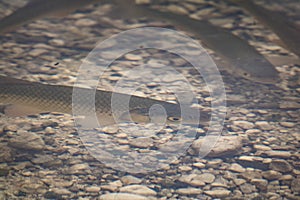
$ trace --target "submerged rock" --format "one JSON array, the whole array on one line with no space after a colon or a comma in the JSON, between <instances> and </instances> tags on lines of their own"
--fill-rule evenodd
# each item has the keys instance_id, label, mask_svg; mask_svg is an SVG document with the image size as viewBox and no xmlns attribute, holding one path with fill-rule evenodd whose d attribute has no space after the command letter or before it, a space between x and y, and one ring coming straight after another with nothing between
<instances>
[{"instance_id":1,"label":"submerged rock","mask_svg":"<svg viewBox=\"0 0 300 200\"><path fill-rule=\"evenodd\" d=\"M100 200L132 200L130 199L135 200L151 200L148 198L140 195L125 193L111 193L109 194L105 194L100 196Z\"/></svg>"},{"instance_id":2,"label":"submerged rock","mask_svg":"<svg viewBox=\"0 0 300 200\"><path fill-rule=\"evenodd\" d=\"M42 138L38 135L34 133L22 131L16 135L13 135L13 136L8 143L8 145L17 149L27 150L32 151L37 151L42 150L45 148L45 144Z\"/></svg>"},{"instance_id":3,"label":"submerged rock","mask_svg":"<svg viewBox=\"0 0 300 200\"><path fill-rule=\"evenodd\" d=\"M207 156L208 157L215 157L228 156L232 156L238 153L241 149L243 145L242 138L238 136L222 136L220 137L219 137L217 142L214 146L210 151ZM203 139L199 139L195 141L194 141L191 147L192 147L189 153L193 155L197 155L202 145L205 140Z\"/></svg>"}]
</instances>

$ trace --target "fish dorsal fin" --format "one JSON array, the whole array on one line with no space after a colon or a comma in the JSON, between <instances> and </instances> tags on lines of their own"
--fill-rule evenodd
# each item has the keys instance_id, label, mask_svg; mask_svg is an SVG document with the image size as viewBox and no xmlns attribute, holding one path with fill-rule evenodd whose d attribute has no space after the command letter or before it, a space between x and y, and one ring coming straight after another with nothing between
<instances>
[{"instance_id":1,"label":"fish dorsal fin","mask_svg":"<svg viewBox=\"0 0 300 200\"><path fill-rule=\"evenodd\" d=\"M0 75L0 85L16 85L20 84L24 85L27 84L25 85L32 84L30 85L35 84L29 81L17 79L5 76Z\"/></svg>"}]
</instances>

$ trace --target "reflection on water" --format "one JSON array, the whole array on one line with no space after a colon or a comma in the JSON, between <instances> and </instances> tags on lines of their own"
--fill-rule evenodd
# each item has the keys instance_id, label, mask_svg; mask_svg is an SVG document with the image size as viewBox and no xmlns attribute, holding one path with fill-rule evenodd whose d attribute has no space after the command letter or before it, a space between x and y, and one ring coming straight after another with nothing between
<instances>
[{"instance_id":1,"label":"reflection on water","mask_svg":"<svg viewBox=\"0 0 300 200\"><path fill-rule=\"evenodd\" d=\"M97 43L116 33L136 27L151 26L174 28L184 31L201 42L218 66L223 78L227 95L227 114L222 135L213 149L205 158L199 158L198 154L209 125L203 125L197 129L197 138L182 156L173 158L165 156L181 147L189 137L176 134L176 126L167 126L149 137L140 137L140 126L150 127L154 124L137 125L128 123L127 132L122 131L122 126L111 126L97 130L99 134L89 138L89 143L83 144L74 126L72 116L60 113L47 113L18 117L0 116L0 199L256 199L298 199L300 191L299 135L300 83L300 74L298 57L300 28L300 3L296 0L263 0L255 1L255 7L242 1L154 1L147 7L128 7L132 2L116 1L116 6L109 3L78 1L71 6L68 0L52 1L53 5L48 10L44 0L32 2L30 7L19 15L17 19L19 26L15 26L12 21L4 26L11 26L5 34L0 23L1 56L0 65L1 75L48 84L72 86L75 81L80 64ZM101 77L99 89L111 90L129 72L141 65L162 66L170 66L185 77L191 85L191 89L198 100L194 106L206 111L215 111L210 107L212 99L202 77L187 61L176 55L154 49L144 49L131 52L117 59ZM147 76L138 87L135 95L173 102L177 98L171 93L182 90L181 83L175 76L156 76L155 73L146 75L142 72L137 77ZM160 170L149 173L128 173L114 169L113 162L122 167L122 161L112 158L111 153L124 156L124 152L132 152L127 160L137 160L141 162L131 163L134 168L143 168L143 162L150 166L162 160ZM23 0L8 1L4 0L0 2L0 15L2 19L26 5L27 1ZM109 161L113 165L107 166L95 159L90 151L102 142L110 140L114 142L106 142L100 154L103 160ZM77 10L69 14L54 17L47 15L50 11L64 10L65 6ZM261 68L257 55L267 59L272 69ZM162 12L172 12L202 21L198 22L175 14L156 14L158 9ZM5 83L0 80L0 103L3 102ZM149 153L157 154L156 158L138 156ZM255 55L244 52L250 48L255 48ZM158 154L157 149L163 149L167 154ZM112 52L105 55L109 58L116 55ZM11 107L1 106L1 111ZM155 11L146 11L151 6ZM197 25L203 28L197 32ZM172 140L170 145L163 145ZM269 13L261 15L260 11ZM265 77L273 81L261 79ZM39 7L39 2L45 6ZM268 16L274 19L268 21Z\"/></svg>"}]
</instances>

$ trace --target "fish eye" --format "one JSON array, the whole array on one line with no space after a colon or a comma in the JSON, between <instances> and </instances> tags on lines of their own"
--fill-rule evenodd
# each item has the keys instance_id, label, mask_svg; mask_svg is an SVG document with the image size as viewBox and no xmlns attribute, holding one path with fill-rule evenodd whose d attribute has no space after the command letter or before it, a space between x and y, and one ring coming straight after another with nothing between
<instances>
[{"instance_id":1,"label":"fish eye","mask_svg":"<svg viewBox=\"0 0 300 200\"><path fill-rule=\"evenodd\" d=\"M168 117L168 120L176 122L181 120L181 118L177 117Z\"/></svg>"}]
</instances>

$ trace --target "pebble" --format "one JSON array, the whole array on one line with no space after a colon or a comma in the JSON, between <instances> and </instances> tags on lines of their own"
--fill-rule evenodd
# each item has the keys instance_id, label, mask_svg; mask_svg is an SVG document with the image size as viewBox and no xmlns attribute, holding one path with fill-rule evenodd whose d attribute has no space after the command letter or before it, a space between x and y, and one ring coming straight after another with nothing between
<instances>
[{"instance_id":1,"label":"pebble","mask_svg":"<svg viewBox=\"0 0 300 200\"><path fill-rule=\"evenodd\" d=\"M137 184L141 183L142 181L142 180L136 177L129 175L125 176L124 175L121 179L121 180L124 185Z\"/></svg>"},{"instance_id":2,"label":"pebble","mask_svg":"<svg viewBox=\"0 0 300 200\"><path fill-rule=\"evenodd\" d=\"M239 177L243 178L248 181L251 181L253 179L261 179L262 177L261 173L256 171L246 171L244 172L239 174Z\"/></svg>"},{"instance_id":3,"label":"pebble","mask_svg":"<svg viewBox=\"0 0 300 200\"><path fill-rule=\"evenodd\" d=\"M291 182L291 190L294 192L300 193L300 178L299 177L295 179Z\"/></svg>"},{"instance_id":4,"label":"pebble","mask_svg":"<svg viewBox=\"0 0 300 200\"><path fill-rule=\"evenodd\" d=\"M53 188L51 189L52 191L53 192L56 194L61 195L70 195L72 192L67 189L63 188Z\"/></svg>"},{"instance_id":5,"label":"pebble","mask_svg":"<svg viewBox=\"0 0 300 200\"><path fill-rule=\"evenodd\" d=\"M48 50L46 49L34 49L32 50L28 53L28 54L33 57L37 57L43 54L48 52Z\"/></svg>"},{"instance_id":6,"label":"pebble","mask_svg":"<svg viewBox=\"0 0 300 200\"><path fill-rule=\"evenodd\" d=\"M92 26L97 24L98 23L94 20L88 19L80 19L76 21L75 24L77 26L82 26L87 27Z\"/></svg>"},{"instance_id":7,"label":"pebble","mask_svg":"<svg viewBox=\"0 0 300 200\"><path fill-rule=\"evenodd\" d=\"M198 168L201 169L205 168L206 165L203 163L199 162L197 163L193 163L193 167L194 166Z\"/></svg>"},{"instance_id":8,"label":"pebble","mask_svg":"<svg viewBox=\"0 0 300 200\"><path fill-rule=\"evenodd\" d=\"M16 125L6 125L5 127L4 125L3 131L8 132L6 131L17 132L18 128L18 126Z\"/></svg>"},{"instance_id":9,"label":"pebble","mask_svg":"<svg viewBox=\"0 0 300 200\"><path fill-rule=\"evenodd\" d=\"M271 150L273 151L267 151L264 153L270 157L285 158L289 158L291 157L291 153L287 151Z\"/></svg>"},{"instance_id":10,"label":"pebble","mask_svg":"<svg viewBox=\"0 0 300 200\"><path fill-rule=\"evenodd\" d=\"M120 188L120 192L131 193L142 195L149 196L155 196L157 193L153 190L147 187L148 186L138 185L128 185L130 186L125 186Z\"/></svg>"},{"instance_id":11,"label":"pebble","mask_svg":"<svg viewBox=\"0 0 300 200\"><path fill-rule=\"evenodd\" d=\"M126 53L125 57L124 55L125 59L133 61L138 61L143 59L143 57L139 55L133 54L128 53L127 55Z\"/></svg>"},{"instance_id":12,"label":"pebble","mask_svg":"<svg viewBox=\"0 0 300 200\"><path fill-rule=\"evenodd\" d=\"M205 174L201 174L197 176L198 179L206 183L212 183L215 179L215 175L214 175L210 173L203 173Z\"/></svg>"},{"instance_id":13,"label":"pebble","mask_svg":"<svg viewBox=\"0 0 300 200\"><path fill-rule=\"evenodd\" d=\"M268 151L272 150L272 148L268 146L264 145L256 144L252 146L255 148L253 149L264 151Z\"/></svg>"},{"instance_id":14,"label":"pebble","mask_svg":"<svg viewBox=\"0 0 300 200\"><path fill-rule=\"evenodd\" d=\"M257 135L260 134L261 134L261 130L257 129L249 129L248 131L247 129L245 133L248 135L256 135L257 133Z\"/></svg>"},{"instance_id":15,"label":"pebble","mask_svg":"<svg viewBox=\"0 0 300 200\"><path fill-rule=\"evenodd\" d=\"M191 171L193 169L189 166L179 166L178 169L183 172Z\"/></svg>"},{"instance_id":16,"label":"pebble","mask_svg":"<svg viewBox=\"0 0 300 200\"><path fill-rule=\"evenodd\" d=\"M202 190L197 188L180 188L176 190L176 193L183 195L198 195L202 193Z\"/></svg>"},{"instance_id":17,"label":"pebble","mask_svg":"<svg viewBox=\"0 0 300 200\"><path fill-rule=\"evenodd\" d=\"M114 185L102 185L101 188L103 190L107 190L113 192L117 191L118 187Z\"/></svg>"},{"instance_id":18,"label":"pebble","mask_svg":"<svg viewBox=\"0 0 300 200\"><path fill-rule=\"evenodd\" d=\"M241 185L240 186L241 191L245 194L249 194L255 192L256 190L255 186L248 183L245 183Z\"/></svg>"},{"instance_id":19,"label":"pebble","mask_svg":"<svg viewBox=\"0 0 300 200\"><path fill-rule=\"evenodd\" d=\"M151 199L140 195L139 195L127 193L108 193L110 194L105 194L100 196L100 200L149 200Z\"/></svg>"},{"instance_id":20,"label":"pebble","mask_svg":"<svg viewBox=\"0 0 300 200\"><path fill-rule=\"evenodd\" d=\"M289 122L280 122L280 125L284 127L291 128L295 126L295 123Z\"/></svg>"},{"instance_id":21,"label":"pebble","mask_svg":"<svg viewBox=\"0 0 300 200\"><path fill-rule=\"evenodd\" d=\"M266 190L268 185L268 181L264 179L252 179L251 182L253 184L259 189L264 191L265 190Z\"/></svg>"},{"instance_id":22,"label":"pebble","mask_svg":"<svg viewBox=\"0 0 300 200\"><path fill-rule=\"evenodd\" d=\"M9 167L5 164L1 164L0 167L0 177L3 176L7 176L8 175L10 170L9 171Z\"/></svg>"},{"instance_id":23,"label":"pebble","mask_svg":"<svg viewBox=\"0 0 300 200\"><path fill-rule=\"evenodd\" d=\"M278 180L282 175L280 172L272 170L267 170L269 171L264 171L262 172L262 176L268 180Z\"/></svg>"},{"instance_id":24,"label":"pebble","mask_svg":"<svg viewBox=\"0 0 300 200\"><path fill-rule=\"evenodd\" d=\"M270 122L264 121L258 121L256 122L255 123L255 124L259 129L267 131L270 130L274 129L273 128L269 123Z\"/></svg>"},{"instance_id":25,"label":"pebble","mask_svg":"<svg viewBox=\"0 0 300 200\"><path fill-rule=\"evenodd\" d=\"M231 164L231 166L229 168L230 171L237 172L242 173L240 172L244 172L247 170L240 165L236 163L235 163Z\"/></svg>"},{"instance_id":26,"label":"pebble","mask_svg":"<svg viewBox=\"0 0 300 200\"><path fill-rule=\"evenodd\" d=\"M86 190L85 188L86 192L95 193L99 193L99 192L101 189L101 187L95 186L89 186L91 187L87 187Z\"/></svg>"},{"instance_id":27,"label":"pebble","mask_svg":"<svg viewBox=\"0 0 300 200\"><path fill-rule=\"evenodd\" d=\"M116 134L118 132L119 128L116 126L107 126L103 128L102 131L109 134Z\"/></svg>"},{"instance_id":28,"label":"pebble","mask_svg":"<svg viewBox=\"0 0 300 200\"><path fill-rule=\"evenodd\" d=\"M63 199L62 196L63 195L57 194L56 193L52 191L48 191L44 194L44 198L49 199Z\"/></svg>"},{"instance_id":29,"label":"pebble","mask_svg":"<svg viewBox=\"0 0 300 200\"><path fill-rule=\"evenodd\" d=\"M243 184L247 182L246 181L245 179L236 178L238 179L233 179L233 181L237 186L238 184L238 186Z\"/></svg>"},{"instance_id":30,"label":"pebble","mask_svg":"<svg viewBox=\"0 0 300 200\"><path fill-rule=\"evenodd\" d=\"M48 167L57 165L61 165L62 163L63 162L59 159L56 159L56 158L50 155L37 155L37 157L31 160L34 164L43 165Z\"/></svg>"},{"instance_id":31,"label":"pebble","mask_svg":"<svg viewBox=\"0 0 300 200\"><path fill-rule=\"evenodd\" d=\"M238 153L241 149L243 145L242 140L242 138L238 136L223 136L219 137L217 142L208 154L207 157L215 157L228 156L232 156ZM206 141L203 139L197 139L199 140L195 140L192 145L192 149L193 151L190 150L189 153L191 153L193 155L197 155L201 146L203 141Z\"/></svg>"},{"instance_id":32,"label":"pebble","mask_svg":"<svg viewBox=\"0 0 300 200\"><path fill-rule=\"evenodd\" d=\"M25 131L19 131L17 135L13 135L11 139L9 141L8 145L17 149L28 150L39 151L44 149L45 148L45 144L41 136L37 135L37 134Z\"/></svg>"},{"instance_id":33,"label":"pebble","mask_svg":"<svg viewBox=\"0 0 300 200\"><path fill-rule=\"evenodd\" d=\"M234 121L233 124L234 125L239 127L245 130L254 128L254 124L252 122L244 121Z\"/></svg>"},{"instance_id":34,"label":"pebble","mask_svg":"<svg viewBox=\"0 0 300 200\"><path fill-rule=\"evenodd\" d=\"M176 5L172 4L168 6L167 5L167 9L172 12L179 14L186 15L190 13L186 10L186 9L181 6Z\"/></svg>"},{"instance_id":35,"label":"pebble","mask_svg":"<svg viewBox=\"0 0 300 200\"><path fill-rule=\"evenodd\" d=\"M84 163L80 164L76 164L70 167L68 171L66 172L69 174L81 174L85 172L85 171L90 169L88 164L87 163Z\"/></svg>"},{"instance_id":36,"label":"pebble","mask_svg":"<svg viewBox=\"0 0 300 200\"><path fill-rule=\"evenodd\" d=\"M12 151L11 148L10 148L5 144L1 144L0 142L0 161L1 163L8 162L12 161L13 159Z\"/></svg>"},{"instance_id":37,"label":"pebble","mask_svg":"<svg viewBox=\"0 0 300 200\"><path fill-rule=\"evenodd\" d=\"M148 148L152 146L153 146L153 140L151 138L147 137L138 137L140 138L131 139L129 142L130 145L134 147L141 148Z\"/></svg>"},{"instance_id":38,"label":"pebble","mask_svg":"<svg viewBox=\"0 0 300 200\"><path fill-rule=\"evenodd\" d=\"M53 39L49 41L50 46L51 45L58 46L64 46L65 45L65 41L60 39Z\"/></svg>"},{"instance_id":39,"label":"pebble","mask_svg":"<svg viewBox=\"0 0 300 200\"><path fill-rule=\"evenodd\" d=\"M51 127L46 127L45 129L45 133L51 135L51 134L55 134L55 130Z\"/></svg>"},{"instance_id":40,"label":"pebble","mask_svg":"<svg viewBox=\"0 0 300 200\"><path fill-rule=\"evenodd\" d=\"M293 178L293 176L289 174L281 176L279 180L292 180Z\"/></svg>"},{"instance_id":41,"label":"pebble","mask_svg":"<svg viewBox=\"0 0 300 200\"><path fill-rule=\"evenodd\" d=\"M285 160L279 159L275 159L277 160L272 160L269 167L270 167L270 169L281 172L285 173L288 172L292 171L293 167Z\"/></svg>"},{"instance_id":42,"label":"pebble","mask_svg":"<svg viewBox=\"0 0 300 200\"><path fill-rule=\"evenodd\" d=\"M232 193L228 190L222 189L223 190L218 190L204 191L204 193L214 198L222 198L227 197Z\"/></svg>"},{"instance_id":43,"label":"pebble","mask_svg":"<svg viewBox=\"0 0 300 200\"><path fill-rule=\"evenodd\" d=\"M205 182L201 179L200 175L196 174L190 174L188 175L182 175L178 180L181 182L186 183L190 185L199 187L201 186L205 186Z\"/></svg>"}]
</instances>

